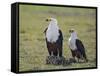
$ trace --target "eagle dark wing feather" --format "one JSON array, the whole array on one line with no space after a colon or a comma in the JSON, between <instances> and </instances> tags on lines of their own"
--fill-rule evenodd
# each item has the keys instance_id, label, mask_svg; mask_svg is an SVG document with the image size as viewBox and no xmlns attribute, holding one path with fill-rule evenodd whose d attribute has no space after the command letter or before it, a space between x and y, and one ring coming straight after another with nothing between
<instances>
[{"instance_id":1,"label":"eagle dark wing feather","mask_svg":"<svg viewBox=\"0 0 100 76\"><path fill-rule=\"evenodd\" d=\"M43 33L45 33L45 35L48 28L46 28Z\"/></svg>"},{"instance_id":2,"label":"eagle dark wing feather","mask_svg":"<svg viewBox=\"0 0 100 76\"><path fill-rule=\"evenodd\" d=\"M79 51L84 58L87 59L86 56L85 49L83 44L81 40L77 39L76 40L77 51Z\"/></svg>"},{"instance_id":3,"label":"eagle dark wing feather","mask_svg":"<svg viewBox=\"0 0 100 76\"><path fill-rule=\"evenodd\" d=\"M61 30L59 30L59 34L60 34L57 41L58 44L62 45L63 41L62 43L63 37Z\"/></svg>"},{"instance_id":4,"label":"eagle dark wing feather","mask_svg":"<svg viewBox=\"0 0 100 76\"><path fill-rule=\"evenodd\" d=\"M59 53L59 56L62 56L62 52L63 48L62 49L63 43L63 36L61 30L59 28L59 36L57 42L56 42Z\"/></svg>"},{"instance_id":5,"label":"eagle dark wing feather","mask_svg":"<svg viewBox=\"0 0 100 76\"><path fill-rule=\"evenodd\" d=\"M61 30L59 30L59 35L60 33L59 37L62 41L63 40L63 36Z\"/></svg>"}]
</instances>

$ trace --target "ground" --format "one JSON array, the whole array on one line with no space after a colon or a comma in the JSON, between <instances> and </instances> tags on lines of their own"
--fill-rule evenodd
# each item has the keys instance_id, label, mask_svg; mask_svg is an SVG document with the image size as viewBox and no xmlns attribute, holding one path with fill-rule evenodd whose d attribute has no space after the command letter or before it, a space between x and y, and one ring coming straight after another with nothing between
<instances>
[{"instance_id":1,"label":"ground","mask_svg":"<svg viewBox=\"0 0 100 76\"><path fill-rule=\"evenodd\" d=\"M95 20L96 15L96 11L95 9L81 8L62 7L55 7L45 6L47 7L42 6L26 5L20 5L19 18L19 38L20 42L19 47L19 71L42 70L59 69L63 69L78 68L95 67L96 67L96 33L95 35L96 27L96 18ZM66 66L58 65L60 66L51 65L47 65L46 62L46 57L48 56L48 52L46 46L45 38L45 34L43 33L45 29L48 25L48 23L44 20L49 17L55 17L58 21L59 26L62 31L64 39L63 42L63 56L67 59L72 57L71 54L71 52L68 46L68 38L70 37L69 30L69 29L74 28L77 32L79 39L81 39L84 45L85 45L87 57L89 60L89 62L85 63L74 63L71 65Z\"/></svg>"}]
</instances>

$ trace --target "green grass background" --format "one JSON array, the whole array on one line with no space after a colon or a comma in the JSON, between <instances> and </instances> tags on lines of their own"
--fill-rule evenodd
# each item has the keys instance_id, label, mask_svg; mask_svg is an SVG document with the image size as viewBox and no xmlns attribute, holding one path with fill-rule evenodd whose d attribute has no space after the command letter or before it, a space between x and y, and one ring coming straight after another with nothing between
<instances>
[{"instance_id":1,"label":"green grass background","mask_svg":"<svg viewBox=\"0 0 100 76\"><path fill-rule=\"evenodd\" d=\"M19 8L19 24L20 28L19 33L19 38L20 42L19 47L19 71L41 70L58 69L63 69L78 68L95 67L96 65L96 32L95 34L96 28L96 10L94 9L85 8L81 8L63 7L59 7L45 6L27 5L20 5ZM63 54L66 59L71 58L71 54L70 50L68 46L68 39L70 36L69 32L68 31L69 29L74 28L77 32L78 36L82 41L85 46L88 59L89 59L89 62L85 63L74 63L71 65L66 66L58 65L60 66L54 65L47 65L45 61L46 57L47 55L48 57L48 52L46 47L45 36L43 32L48 25L48 23L44 20L49 17L53 17L57 19L58 21L59 26L62 31L64 39L63 42Z\"/></svg>"}]
</instances>

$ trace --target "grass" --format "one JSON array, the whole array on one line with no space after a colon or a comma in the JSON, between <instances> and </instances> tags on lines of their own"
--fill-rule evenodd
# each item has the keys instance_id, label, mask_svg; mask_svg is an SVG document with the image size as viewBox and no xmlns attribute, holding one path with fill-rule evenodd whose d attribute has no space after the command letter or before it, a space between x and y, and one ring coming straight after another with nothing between
<instances>
[{"instance_id":1,"label":"grass","mask_svg":"<svg viewBox=\"0 0 100 76\"><path fill-rule=\"evenodd\" d=\"M20 28L19 32L20 32L19 36L20 38L19 55L19 71L39 70L57 69L63 69L78 68L95 67L96 65L96 33L95 35L96 27L96 21L95 17L96 15L96 11L95 9L81 8L62 7L52 7L48 6L44 7L45 6L26 5L20 5L19 18ZM72 65L66 66L58 65L60 66L52 65L47 65L45 61L46 57L47 55L48 57L48 52L46 47L45 36L43 32L48 25L47 21L46 23L45 20L45 19L49 17L55 17L58 21L59 26L63 33L64 40L63 47L63 56L68 59L69 58L71 58L71 54L70 50L68 46L68 39L70 36L70 35L68 31L69 29L73 28L77 31L78 35L79 38L81 39L85 46L88 59L89 59L89 62L85 63L73 63Z\"/></svg>"}]
</instances>

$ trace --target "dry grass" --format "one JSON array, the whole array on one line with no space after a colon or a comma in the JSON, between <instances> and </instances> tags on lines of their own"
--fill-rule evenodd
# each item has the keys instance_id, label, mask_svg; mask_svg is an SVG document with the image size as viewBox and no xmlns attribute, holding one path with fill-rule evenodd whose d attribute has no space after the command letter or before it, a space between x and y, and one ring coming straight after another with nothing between
<instances>
[{"instance_id":1,"label":"dry grass","mask_svg":"<svg viewBox=\"0 0 100 76\"><path fill-rule=\"evenodd\" d=\"M96 42L95 38L96 38L95 32L96 28L95 13L96 15L95 9L90 9L78 8L60 7L48 7L29 5L20 5L20 35L20 43L19 60L19 70L21 71L38 70L56 69L64 69L77 68L94 67L97 65L95 63L96 59ZM46 65L45 63L46 56L48 56L48 52L46 46L45 40L45 36L43 32L46 27L47 27L48 23L45 22L45 19L49 17L56 17L58 21L59 26L61 29L63 33L64 40L63 47L63 54L66 59L71 58L71 53L69 48L68 47L68 39L70 35L69 34L68 30L72 28L76 29L79 37L83 42L85 46L88 59L89 59L89 62L85 63L73 63L72 65L66 66L58 65L60 66L50 65Z\"/></svg>"}]
</instances>

